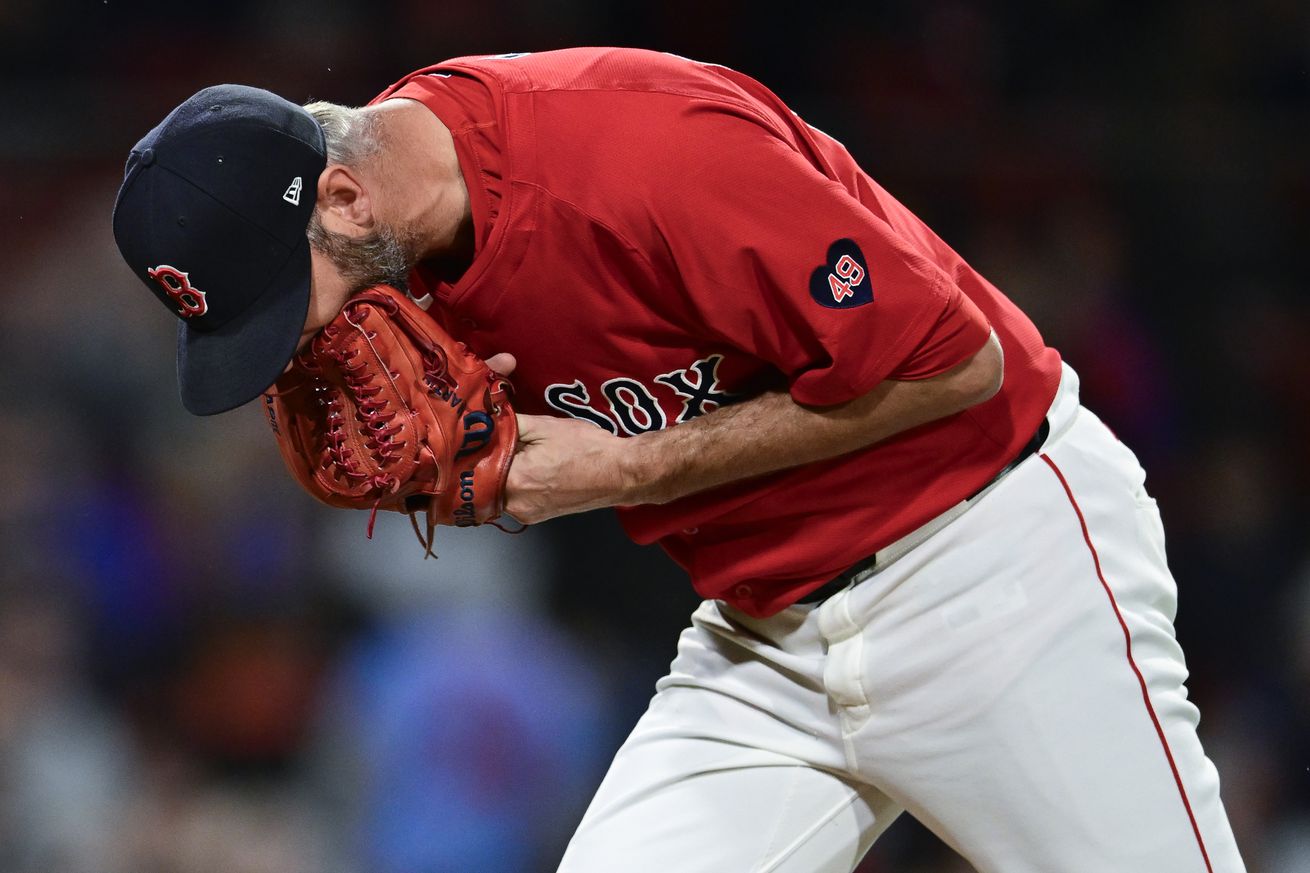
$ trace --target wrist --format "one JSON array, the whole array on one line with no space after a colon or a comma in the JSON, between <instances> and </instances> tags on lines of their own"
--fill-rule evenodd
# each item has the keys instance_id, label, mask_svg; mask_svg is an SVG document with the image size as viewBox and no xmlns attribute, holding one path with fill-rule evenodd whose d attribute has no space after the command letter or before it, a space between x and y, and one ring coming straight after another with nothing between
<instances>
[{"instance_id":1,"label":"wrist","mask_svg":"<svg viewBox=\"0 0 1310 873\"><path fill-rule=\"evenodd\" d=\"M659 480L653 434L642 434L617 441L620 449L616 465L620 476L620 491L617 505L628 506L666 502L667 498L661 499L657 487Z\"/></svg>"}]
</instances>

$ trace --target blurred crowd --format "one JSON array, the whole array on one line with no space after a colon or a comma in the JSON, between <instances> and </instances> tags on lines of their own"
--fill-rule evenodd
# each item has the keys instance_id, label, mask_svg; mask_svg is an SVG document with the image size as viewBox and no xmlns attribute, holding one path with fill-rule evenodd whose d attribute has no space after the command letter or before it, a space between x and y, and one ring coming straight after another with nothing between
<instances>
[{"instance_id":1,"label":"blurred crowd","mask_svg":"<svg viewBox=\"0 0 1310 873\"><path fill-rule=\"evenodd\" d=\"M383 518L370 542L362 515L315 506L288 478L257 409L194 420L180 409L173 370L174 324L120 263L108 216L128 148L175 104L205 84L237 80L293 98L361 103L409 70L449 56L591 44L640 45L730 65L762 79L812 123L841 139L875 176L1020 304L1083 377L1084 398L1143 459L1164 514L1202 740L1220 769L1227 807L1252 873L1310 871L1310 405L1310 301L1299 266L1310 247L1310 6L1295 0L1007 3L978 0L765 6L733 0L673 0L640 8L591 0L414 2L12 0L0 4L1 188L1 456L9 459L0 491L0 873L447 873L551 870L611 755L644 707L696 600L682 573L657 551L629 545L607 512L559 520L511 538L494 530L438 531L438 561L423 561L404 517ZM908 819L876 846L860 873L963 873L970 869Z\"/></svg>"}]
</instances>

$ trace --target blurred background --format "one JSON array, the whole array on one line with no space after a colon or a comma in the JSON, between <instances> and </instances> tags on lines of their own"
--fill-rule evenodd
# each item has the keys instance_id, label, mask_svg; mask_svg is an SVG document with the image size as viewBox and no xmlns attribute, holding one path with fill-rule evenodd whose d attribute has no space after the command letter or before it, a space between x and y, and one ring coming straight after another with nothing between
<instances>
[{"instance_id":1,"label":"blurred background","mask_svg":"<svg viewBox=\"0 0 1310 873\"><path fill-rule=\"evenodd\" d=\"M130 145L199 87L227 80L268 87L292 99L362 103L409 70L450 56L608 43L656 48L735 67L765 81L809 121L844 141L869 171L1023 307L1082 375L1085 399L1142 457L1164 513L1182 603L1177 628L1187 652L1203 741L1222 773L1227 806L1252 873L1310 871L1310 403L1310 304L1303 268L1310 241L1310 5L1292 0L1020 3L982 0L778 5L726 0L671 0L647 6L574 0L553 3L255 0L0 0L0 217L1 455L9 460L0 492L0 873L410 873L551 871L615 748L644 708L696 601L683 575L656 550L630 546L606 512L556 521L514 539L493 530L440 531L437 562L421 562L405 517L382 518L374 541L364 540L365 514L322 509L290 483L257 408L200 421L180 409L173 370L174 324L118 260L108 215ZM868 857L860 873L970 870L906 817Z\"/></svg>"}]
</instances>

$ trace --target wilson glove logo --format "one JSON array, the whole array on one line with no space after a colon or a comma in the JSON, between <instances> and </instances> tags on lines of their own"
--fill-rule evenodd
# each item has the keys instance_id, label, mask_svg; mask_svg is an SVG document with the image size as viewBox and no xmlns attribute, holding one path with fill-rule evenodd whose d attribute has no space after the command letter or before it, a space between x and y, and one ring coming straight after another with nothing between
<instances>
[{"instance_id":1,"label":"wilson glove logo","mask_svg":"<svg viewBox=\"0 0 1310 873\"><path fill-rule=\"evenodd\" d=\"M495 421L487 413L480 411L472 411L465 415L462 422L464 429L461 446L454 457L461 458L479 451L489 443L495 431Z\"/></svg>"},{"instance_id":2,"label":"wilson glove logo","mask_svg":"<svg viewBox=\"0 0 1310 873\"><path fill-rule=\"evenodd\" d=\"M810 294L815 301L824 307L838 309L852 308L872 302L874 298L866 261L858 245L851 239L844 238L836 241L828 249L826 263L813 271L810 281Z\"/></svg>"},{"instance_id":3,"label":"wilson glove logo","mask_svg":"<svg viewBox=\"0 0 1310 873\"><path fill-rule=\"evenodd\" d=\"M452 514L456 526L472 526L477 524L476 497L475 477L473 470L463 470L460 475L460 485L459 496L461 503L453 510Z\"/></svg>"}]
</instances>

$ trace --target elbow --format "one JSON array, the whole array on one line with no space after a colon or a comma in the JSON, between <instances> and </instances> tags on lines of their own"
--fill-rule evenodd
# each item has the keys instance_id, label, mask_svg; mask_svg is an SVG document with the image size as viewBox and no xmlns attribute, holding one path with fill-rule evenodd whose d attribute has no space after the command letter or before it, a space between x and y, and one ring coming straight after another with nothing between
<instances>
[{"instance_id":1,"label":"elbow","mask_svg":"<svg viewBox=\"0 0 1310 873\"><path fill-rule=\"evenodd\" d=\"M957 388L965 408L980 404L994 397L1000 390L1004 381L1004 353L995 332L992 332L983 348L961 366Z\"/></svg>"}]
</instances>

